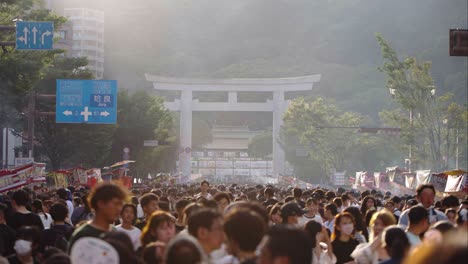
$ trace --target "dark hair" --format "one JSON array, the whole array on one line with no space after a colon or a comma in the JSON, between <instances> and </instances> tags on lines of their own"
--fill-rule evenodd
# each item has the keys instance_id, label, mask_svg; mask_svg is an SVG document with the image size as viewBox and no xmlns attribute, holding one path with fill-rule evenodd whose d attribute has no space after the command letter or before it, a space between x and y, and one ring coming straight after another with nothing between
<instances>
[{"instance_id":1,"label":"dark hair","mask_svg":"<svg viewBox=\"0 0 468 264\"><path fill-rule=\"evenodd\" d=\"M13 194L12 198L18 206L26 206L29 201L29 196L27 192L21 189L18 190L13 193Z\"/></svg>"},{"instance_id":2,"label":"dark hair","mask_svg":"<svg viewBox=\"0 0 468 264\"><path fill-rule=\"evenodd\" d=\"M431 189L435 195L436 192L435 187L431 184L422 184L418 186L416 190L417 194L417 196L420 196L424 189Z\"/></svg>"},{"instance_id":3,"label":"dark hair","mask_svg":"<svg viewBox=\"0 0 468 264\"><path fill-rule=\"evenodd\" d=\"M295 187L297 188L295 188L292 190L294 198L300 198L302 196L303 192L301 188Z\"/></svg>"},{"instance_id":4,"label":"dark hair","mask_svg":"<svg viewBox=\"0 0 468 264\"><path fill-rule=\"evenodd\" d=\"M42 263L47 264L71 264L71 260L69 256L65 253L60 251L60 252L55 253L46 258L44 262Z\"/></svg>"},{"instance_id":5,"label":"dark hair","mask_svg":"<svg viewBox=\"0 0 468 264\"><path fill-rule=\"evenodd\" d=\"M336 197L336 195L333 191L329 191L325 193L325 198L326 196L327 201L329 201Z\"/></svg>"},{"instance_id":6,"label":"dark hair","mask_svg":"<svg viewBox=\"0 0 468 264\"><path fill-rule=\"evenodd\" d=\"M6 213L8 209L8 206L6 204L2 203L0 203L0 214L3 214L3 216L6 216Z\"/></svg>"},{"instance_id":7,"label":"dark hair","mask_svg":"<svg viewBox=\"0 0 468 264\"><path fill-rule=\"evenodd\" d=\"M142 208L146 207L150 202L155 201L159 202L159 197L153 193L148 193L146 194L145 194L141 197L140 202Z\"/></svg>"},{"instance_id":8,"label":"dark hair","mask_svg":"<svg viewBox=\"0 0 468 264\"><path fill-rule=\"evenodd\" d=\"M336 205L332 203L328 203L330 204L325 205L325 211L328 210L330 210L332 214L333 216L334 214L334 216L338 214L338 211Z\"/></svg>"},{"instance_id":9,"label":"dark hair","mask_svg":"<svg viewBox=\"0 0 468 264\"><path fill-rule=\"evenodd\" d=\"M67 191L63 188L61 188L57 190L56 193L59 198L65 200L67 199Z\"/></svg>"},{"instance_id":10,"label":"dark hair","mask_svg":"<svg viewBox=\"0 0 468 264\"><path fill-rule=\"evenodd\" d=\"M48 215L43 211L43 204L41 200L37 199L33 201L32 204L33 209L35 209L34 212L35 213L37 214L42 213L45 219L48 219Z\"/></svg>"},{"instance_id":11,"label":"dark hair","mask_svg":"<svg viewBox=\"0 0 468 264\"><path fill-rule=\"evenodd\" d=\"M241 210L236 210L229 214L225 217L224 228L227 237L232 240L236 242L239 247L241 251L247 251L251 252L255 250L266 232L267 226L264 220L258 213L244 209L239 209Z\"/></svg>"},{"instance_id":12,"label":"dark hair","mask_svg":"<svg viewBox=\"0 0 468 264\"><path fill-rule=\"evenodd\" d=\"M369 200L373 200L375 209L377 207L377 203L374 197L370 196L365 196L361 204L360 211L363 217L364 216L365 216L367 211L371 208L367 208L367 201Z\"/></svg>"},{"instance_id":13,"label":"dark hair","mask_svg":"<svg viewBox=\"0 0 468 264\"><path fill-rule=\"evenodd\" d=\"M139 203L139 201L137 197L136 196L132 196L131 199L131 203L135 205L138 205Z\"/></svg>"},{"instance_id":14,"label":"dark hair","mask_svg":"<svg viewBox=\"0 0 468 264\"><path fill-rule=\"evenodd\" d=\"M146 263L162 263L162 261L161 257L157 256L156 253L156 249L158 246L159 245L155 242L151 242L144 247L142 251L142 258L145 264Z\"/></svg>"},{"instance_id":15,"label":"dark hair","mask_svg":"<svg viewBox=\"0 0 468 264\"><path fill-rule=\"evenodd\" d=\"M160 201L159 200L158 205L159 209L166 212L170 212L170 207L168 202Z\"/></svg>"},{"instance_id":16,"label":"dark hair","mask_svg":"<svg viewBox=\"0 0 468 264\"><path fill-rule=\"evenodd\" d=\"M313 203L313 204L318 205L318 203L317 199L313 198L309 198L306 200L306 204L307 206Z\"/></svg>"},{"instance_id":17,"label":"dark hair","mask_svg":"<svg viewBox=\"0 0 468 264\"><path fill-rule=\"evenodd\" d=\"M304 230L307 232L311 239L312 244L312 248L315 248L316 246L316 235L322 231L322 225L319 223L313 220L309 220L304 227Z\"/></svg>"},{"instance_id":18,"label":"dark hair","mask_svg":"<svg viewBox=\"0 0 468 264\"><path fill-rule=\"evenodd\" d=\"M264 194L265 196L269 196L273 197L274 196L274 192L272 188L271 187L267 187L266 189L265 187Z\"/></svg>"},{"instance_id":19,"label":"dark hair","mask_svg":"<svg viewBox=\"0 0 468 264\"><path fill-rule=\"evenodd\" d=\"M214 197L214 199L216 202L220 202L222 199L226 199L229 204L231 200L228 194L223 192L221 192L217 193Z\"/></svg>"},{"instance_id":20,"label":"dark hair","mask_svg":"<svg viewBox=\"0 0 468 264\"><path fill-rule=\"evenodd\" d=\"M344 193L341 197L341 199L343 202L347 200L351 200L350 199L349 195L345 194Z\"/></svg>"},{"instance_id":21,"label":"dark hair","mask_svg":"<svg viewBox=\"0 0 468 264\"><path fill-rule=\"evenodd\" d=\"M287 225L275 225L269 230L268 235L268 240L265 247L269 249L273 260L276 257L289 257L289 263L311 263L312 259L312 244L311 240L307 234L303 231Z\"/></svg>"},{"instance_id":22,"label":"dark hair","mask_svg":"<svg viewBox=\"0 0 468 264\"><path fill-rule=\"evenodd\" d=\"M180 199L182 200L178 200L175 205L175 209L178 210L185 209L186 206L190 204L190 201L185 199Z\"/></svg>"},{"instance_id":23,"label":"dark hair","mask_svg":"<svg viewBox=\"0 0 468 264\"><path fill-rule=\"evenodd\" d=\"M387 252L392 259L402 259L407 251L408 251L410 247L410 243L406 235L404 230L397 226L393 225L388 227L383 231L383 235L385 243L385 248Z\"/></svg>"},{"instance_id":24,"label":"dark hair","mask_svg":"<svg viewBox=\"0 0 468 264\"><path fill-rule=\"evenodd\" d=\"M333 200L333 202L337 207L341 207L343 204L343 202L341 198L340 197L335 197Z\"/></svg>"},{"instance_id":25,"label":"dark hair","mask_svg":"<svg viewBox=\"0 0 468 264\"><path fill-rule=\"evenodd\" d=\"M439 221L434 224L430 229L434 229L439 231L442 234L444 234L450 231L455 230L456 226L447 220L443 220L445 221Z\"/></svg>"},{"instance_id":26,"label":"dark hair","mask_svg":"<svg viewBox=\"0 0 468 264\"><path fill-rule=\"evenodd\" d=\"M128 235L122 232L114 231L110 231L112 232L105 233L102 238L105 242L109 243L117 252L119 256L119 263L122 264L131 263L136 264L141 263L136 256L133 251L133 245Z\"/></svg>"},{"instance_id":27,"label":"dark hair","mask_svg":"<svg viewBox=\"0 0 468 264\"><path fill-rule=\"evenodd\" d=\"M200 251L197 247L192 241L185 239L180 239L172 244L167 248L166 257L166 264L186 264L201 263L202 259L202 255ZM153 254L154 254L154 249L152 250ZM153 262L146 262L149 263L155 263Z\"/></svg>"},{"instance_id":28,"label":"dark hair","mask_svg":"<svg viewBox=\"0 0 468 264\"><path fill-rule=\"evenodd\" d=\"M188 221L188 232L193 236L197 238L199 228L205 228L209 230L211 230L213 224L216 219L221 218L222 218L222 215L218 212L212 209L203 208L194 212L189 216Z\"/></svg>"},{"instance_id":29,"label":"dark hair","mask_svg":"<svg viewBox=\"0 0 468 264\"><path fill-rule=\"evenodd\" d=\"M200 184L200 185L207 184L209 186L210 185L208 181L207 180L203 180Z\"/></svg>"},{"instance_id":30,"label":"dark hair","mask_svg":"<svg viewBox=\"0 0 468 264\"><path fill-rule=\"evenodd\" d=\"M141 242L143 247L152 242L156 242L159 238L157 236L153 235L153 230L158 228L160 226L165 223L172 223L174 224L176 220L175 219L170 213L164 211L158 210L160 211L155 211L151 216L145 227L143 228L141 236Z\"/></svg>"},{"instance_id":31,"label":"dark hair","mask_svg":"<svg viewBox=\"0 0 468 264\"><path fill-rule=\"evenodd\" d=\"M65 220L68 214L68 207L61 203L56 202L50 207L49 212L50 213L53 220L57 222L60 222Z\"/></svg>"},{"instance_id":32,"label":"dark hair","mask_svg":"<svg viewBox=\"0 0 468 264\"><path fill-rule=\"evenodd\" d=\"M32 242L32 247L33 251L36 249L39 244L41 237L41 231L35 226L23 226L17 231L16 238L18 241L19 239L26 240Z\"/></svg>"},{"instance_id":33,"label":"dark hair","mask_svg":"<svg viewBox=\"0 0 468 264\"><path fill-rule=\"evenodd\" d=\"M134 213L134 219L138 218L137 217L137 209L135 205L131 203L126 203L128 204L124 204L122 208L121 214L123 214L123 212L124 212L126 208L132 208L132 209Z\"/></svg>"},{"instance_id":34,"label":"dark hair","mask_svg":"<svg viewBox=\"0 0 468 264\"><path fill-rule=\"evenodd\" d=\"M350 213L354 218L355 220L355 227L356 231L361 231L365 235L368 233L367 230L368 229L364 227L364 222L363 217L360 212L360 210L356 207L349 207L344 210L344 212Z\"/></svg>"},{"instance_id":35,"label":"dark hair","mask_svg":"<svg viewBox=\"0 0 468 264\"><path fill-rule=\"evenodd\" d=\"M104 182L106 183L101 183L96 186L91 192L88 198L89 203L90 207L94 209L96 211L98 211L98 202L102 201L106 202L110 201L115 198L123 200L127 197L127 193L125 192L123 188L115 184Z\"/></svg>"},{"instance_id":36,"label":"dark hair","mask_svg":"<svg viewBox=\"0 0 468 264\"><path fill-rule=\"evenodd\" d=\"M428 212L423 206L417 205L410 208L408 215L409 224L411 225L418 224L425 220L429 218L429 216Z\"/></svg>"},{"instance_id":37,"label":"dark hair","mask_svg":"<svg viewBox=\"0 0 468 264\"><path fill-rule=\"evenodd\" d=\"M401 198L397 196L394 196L390 199L396 204L397 203L399 203L403 200Z\"/></svg>"},{"instance_id":38,"label":"dark hair","mask_svg":"<svg viewBox=\"0 0 468 264\"><path fill-rule=\"evenodd\" d=\"M335 217L334 228L333 227L334 232L332 234L331 238L332 240L339 239L341 234L341 231L336 228L340 225L343 218L347 218L351 219L354 226L354 228L352 234L353 235L355 234L356 230L355 225L356 227L356 223L355 220L351 214L346 212L344 212L339 214Z\"/></svg>"},{"instance_id":39,"label":"dark hair","mask_svg":"<svg viewBox=\"0 0 468 264\"><path fill-rule=\"evenodd\" d=\"M454 207L458 207L460 205L459 201L457 197L453 195L451 195L444 197L442 200L442 206L445 208Z\"/></svg>"}]
</instances>

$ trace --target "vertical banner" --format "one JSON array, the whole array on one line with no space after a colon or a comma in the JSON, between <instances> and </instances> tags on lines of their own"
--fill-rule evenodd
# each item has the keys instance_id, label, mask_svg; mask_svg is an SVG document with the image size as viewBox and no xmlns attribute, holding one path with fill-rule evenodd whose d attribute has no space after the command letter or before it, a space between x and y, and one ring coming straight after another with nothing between
<instances>
[{"instance_id":1,"label":"vertical banner","mask_svg":"<svg viewBox=\"0 0 468 264\"><path fill-rule=\"evenodd\" d=\"M425 184L430 182L430 180L431 170L420 170L416 171L416 184L415 182L416 187L422 184Z\"/></svg>"},{"instance_id":2,"label":"vertical banner","mask_svg":"<svg viewBox=\"0 0 468 264\"><path fill-rule=\"evenodd\" d=\"M447 180L446 186L445 188L445 192L457 192L462 191L464 190L466 186L466 182L467 174L465 173L466 174L454 175L448 175Z\"/></svg>"}]
</instances>

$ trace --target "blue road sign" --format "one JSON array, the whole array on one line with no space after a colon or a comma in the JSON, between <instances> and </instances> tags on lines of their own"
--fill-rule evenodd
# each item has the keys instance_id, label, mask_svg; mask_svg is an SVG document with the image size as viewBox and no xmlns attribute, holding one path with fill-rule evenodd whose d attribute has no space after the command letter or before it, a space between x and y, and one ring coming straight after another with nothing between
<instances>
[{"instance_id":1,"label":"blue road sign","mask_svg":"<svg viewBox=\"0 0 468 264\"><path fill-rule=\"evenodd\" d=\"M56 123L81 123L104 124L116 124L117 120L117 80L57 80L56 105Z\"/></svg>"},{"instance_id":2,"label":"blue road sign","mask_svg":"<svg viewBox=\"0 0 468 264\"><path fill-rule=\"evenodd\" d=\"M49 50L53 49L53 40L54 26L53 22L34 22L22 21L16 23L16 49L21 50Z\"/></svg>"}]
</instances>

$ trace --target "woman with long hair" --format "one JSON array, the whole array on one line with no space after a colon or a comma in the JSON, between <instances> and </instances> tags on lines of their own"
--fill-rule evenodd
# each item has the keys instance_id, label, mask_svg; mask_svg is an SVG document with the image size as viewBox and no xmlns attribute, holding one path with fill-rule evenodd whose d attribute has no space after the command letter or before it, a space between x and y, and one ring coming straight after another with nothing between
<instances>
[{"instance_id":1,"label":"woman with long hair","mask_svg":"<svg viewBox=\"0 0 468 264\"><path fill-rule=\"evenodd\" d=\"M333 264L337 261L336 257L333 253L332 246L328 233L326 229L322 224L317 222L313 220L309 220L304 227L304 229L311 239L312 243L312 264ZM327 245L326 249L322 248L321 243L325 243Z\"/></svg>"},{"instance_id":2,"label":"woman with long hair","mask_svg":"<svg viewBox=\"0 0 468 264\"><path fill-rule=\"evenodd\" d=\"M348 207L343 211L349 213L354 217L356 226L355 227L355 239L359 241L359 243L367 243L368 231L365 225L365 222L360 212L359 208L355 207Z\"/></svg>"},{"instance_id":3,"label":"woman with long hair","mask_svg":"<svg viewBox=\"0 0 468 264\"><path fill-rule=\"evenodd\" d=\"M41 200L40 200L37 199L32 202L32 212L39 216L45 229L50 229L51 225L53 222L51 215L48 213L44 212L43 208L43 204Z\"/></svg>"},{"instance_id":4,"label":"woman with long hair","mask_svg":"<svg viewBox=\"0 0 468 264\"><path fill-rule=\"evenodd\" d=\"M352 253L359 243L354 237L355 229L355 221L351 214L345 212L339 214L335 217L334 230L331 237L332 241L333 252L337 259L337 264L352 263L353 259L350 254Z\"/></svg>"},{"instance_id":5,"label":"woman with long hair","mask_svg":"<svg viewBox=\"0 0 468 264\"><path fill-rule=\"evenodd\" d=\"M365 196L361 204L360 210L362 217L365 217L368 210L376 210L377 204L377 203L374 197L370 196Z\"/></svg>"},{"instance_id":6,"label":"woman with long hair","mask_svg":"<svg viewBox=\"0 0 468 264\"><path fill-rule=\"evenodd\" d=\"M389 226L396 224L396 220L393 214L387 210L384 210L374 213L370 221L370 242L368 243L359 245L353 252L351 256L354 258L357 263L362 264L376 264L382 261L386 260L390 258L382 244L382 240L381 237L384 229Z\"/></svg>"},{"instance_id":7,"label":"woman with long hair","mask_svg":"<svg viewBox=\"0 0 468 264\"><path fill-rule=\"evenodd\" d=\"M153 213L150 218L146 225L143 229L141 237L141 242L143 249L147 245L152 242L156 242L158 241L166 244L176 235L175 228L175 223L176 219L169 213L160 210Z\"/></svg>"}]
</instances>

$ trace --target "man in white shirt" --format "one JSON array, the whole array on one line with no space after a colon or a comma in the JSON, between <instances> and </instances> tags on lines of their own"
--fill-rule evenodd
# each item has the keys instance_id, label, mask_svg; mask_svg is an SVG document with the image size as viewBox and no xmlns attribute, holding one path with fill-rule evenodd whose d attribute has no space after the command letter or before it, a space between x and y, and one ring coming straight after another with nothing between
<instances>
[{"instance_id":1,"label":"man in white shirt","mask_svg":"<svg viewBox=\"0 0 468 264\"><path fill-rule=\"evenodd\" d=\"M209 200L213 199L213 196L209 193L208 192L210 186L208 181L204 180L205 181L202 181L200 185L201 191L200 193L196 195L196 199L200 199L198 198L202 197L206 199Z\"/></svg>"},{"instance_id":2,"label":"man in white shirt","mask_svg":"<svg viewBox=\"0 0 468 264\"><path fill-rule=\"evenodd\" d=\"M433 206L436 192L434 186L431 184L422 184L416 189L417 194L416 198L421 206L422 206L428 211L429 215L429 220L430 224L443 220L447 220L447 216L444 213L434 209ZM400 216L398 224L400 225L408 226L408 217L409 209L403 212Z\"/></svg>"},{"instance_id":3,"label":"man in white shirt","mask_svg":"<svg viewBox=\"0 0 468 264\"><path fill-rule=\"evenodd\" d=\"M308 221L312 220L317 222L321 224L323 224L323 220L319 213L318 212L318 201L314 198L308 198L306 202L306 206L305 211L306 211L298 220L298 224L299 228L303 228Z\"/></svg>"},{"instance_id":4,"label":"man in white shirt","mask_svg":"<svg viewBox=\"0 0 468 264\"><path fill-rule=\"evenodd\" d=\"M407 236L412 247L418 246L421 242L420 235L428 230L429 226L430 226L429 221L429 215L426 209L423 206L417 205L409 209L408 217L409 219L409 225L406 231Z\"/></svg>"}]
</instances>

